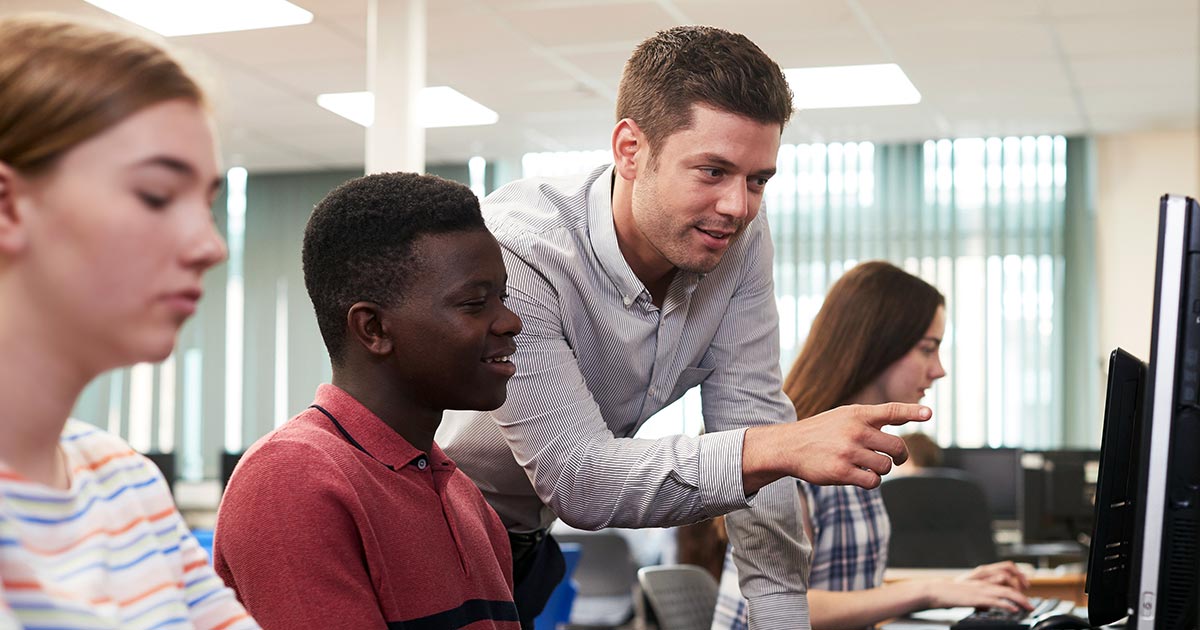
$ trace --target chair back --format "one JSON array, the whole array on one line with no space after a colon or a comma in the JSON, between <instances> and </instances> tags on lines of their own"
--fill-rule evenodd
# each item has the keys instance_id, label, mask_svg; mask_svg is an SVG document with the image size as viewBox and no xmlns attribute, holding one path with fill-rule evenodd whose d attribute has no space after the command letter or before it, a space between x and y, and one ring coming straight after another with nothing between
<instances>
[{"instance_id":1,"label":"chair back","mask_svg":"<svg viewBox=\"0 0 1200 630\"><path fill-rule=\"evenodd\" d=\"M718 584L705 569L692 565L663 565L642 568L638 572L638 581L644 595L648 610L653 617L659 630L710 630L718 593Z\"/></svg>"},{"instance_id":2,"label":"chair back","mask_svg":"<svg viewBox=\"0 0 1200 630\"><path fill-rule=\"evenodd\" d=\"M573 577L577 590L570 617L573 625L607 627L618 626L630 620L634 613L633 591L637 581L637 565L627 540L619 534L612 531L561 533L556 531L552 535L561 544L579 544L580 556Z\"/></svg>"},{"instance_id":3,"label":"chair back","mask_svg":"<svg viewBox=\"0 0 1200 630\"><path fill-rule=\"evenodd\" d=\"M983 489L973 478L957 471L948 471L885 480L879 488L891 523L891 535L888 553L888 566L912 568L966 568L997 561L997 556L989 508Z\"/></svg>"}]
</instances>

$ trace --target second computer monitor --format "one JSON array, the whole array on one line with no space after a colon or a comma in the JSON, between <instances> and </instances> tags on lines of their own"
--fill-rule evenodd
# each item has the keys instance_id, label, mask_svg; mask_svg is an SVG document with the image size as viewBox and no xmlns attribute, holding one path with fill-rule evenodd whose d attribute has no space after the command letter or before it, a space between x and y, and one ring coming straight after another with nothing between
<instances>
[{"instance_id":1,"label":"second computer monitor","mask_svg":"<svg viewBox=\"0 0 1200 630\"><path fill-rule=\"evenodd\" d=\"M1137 525L1136 510L1138 488L1143 465L1141 440L1146 364L1132 355L1118 348L1112 352L1110 359L1103 429L1103 438L1096 496L1095 518L1087 573L1088 611L1089 621L1097 627L1115 622L1128 615L1135 602L1131 581L1139 573L1134 561L1134 538Z\"/></svg>"},{"instance_id":2,"label":"second computer monitor","mask_svg":"<svg viewBox=\"0 0 1200 630\"><path fill-rule=\"evenodd\" d=\"M229 452L225 451L221 453L220 469L222 489L227 487L232 474L244 452Z\"/></svg>"},{"instance_id":3,"label":"second computer monitor","mask_svg":"<svg viewBox=\"0 0 1200 630\"><path fill-rule=\"evenodd\" d=\"M1019 517L1019 498L1022 485L1022 473L1020 463L1021 450L1014 448L969 448L951 447L943 450L943 466L962 470L976 479L983 488L988 501L993 521L1016 523Z\"/></svg>"},{"instance_id":4,"label":"second computer monitor","mask_svg":"<svg viewBox=\"0 0 1200 630\"><path fill-rule=\"evenodd\" d=\"M150 452L144 454L147 458L157 466L167 483L169 488L173 494L175 481L177 476L176 467L176 455L172 452L163 453L161 452Z\"/></svg>"},{"instance_id":5,"label":"second computer monitor","mask_svg":"<svg viewBox=\"0 0 1200 630\"><path fill-rule=\"evenodd\" d=\"M1099 469L1100 452L1095 450L1048 450L1044 451L1026 451L1022 457L1024 481L1021 516L1021 526L1024 543L1074 541L1085 545L1092 534L1097 474Z\"/></svg>"}]
</instances>

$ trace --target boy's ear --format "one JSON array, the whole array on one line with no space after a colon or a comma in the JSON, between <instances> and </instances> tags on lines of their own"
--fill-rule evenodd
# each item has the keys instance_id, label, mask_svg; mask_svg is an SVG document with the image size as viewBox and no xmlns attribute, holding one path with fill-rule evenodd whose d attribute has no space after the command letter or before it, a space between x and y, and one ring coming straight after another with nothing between
<instances>
[{"instance_id":1,"label":"boy's ear","mask_svg":"<svg viewBox=\"0 0 1200 630\"><path fill-rule=\"evenodd\" d=\"M376 303L363 301L353 304L347 312L347 326L350 338L359 344L370 354L379 357L390 355L394 348L394 341L386 331L382 321L382 308Z\"/></svg>"},{"instance_id":2,"label":"boy's ear","mask_svg":"<svg viewBox=\"0 0 1200 630\"><path fill-rule=\"evenodd\" d=\"M612 136L612 148L616 174L626 180L635 180L642 161L648 159L649 153L649 148L642 130L632 119L626 118L619 121L614 128Z\"/></svg>"},{"instance_id":3,"label":"boy's ear","mask_svg":"<svg viewBox=\"0 0 1200 630\"><path fill-rule=\"evenodd\" d=\"M18 190L22 184L21 176L11 167L6 163L0 160L0 254L14 255L23 248L27 239L25 222L24 218L18 210Z\"/></svg>"}]
</instances>

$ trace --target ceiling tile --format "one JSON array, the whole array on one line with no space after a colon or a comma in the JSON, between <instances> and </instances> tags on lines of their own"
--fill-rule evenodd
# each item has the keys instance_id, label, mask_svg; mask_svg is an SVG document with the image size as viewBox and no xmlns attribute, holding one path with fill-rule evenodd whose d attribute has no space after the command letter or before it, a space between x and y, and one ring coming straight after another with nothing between
<instances>
[{"instance_id":1,"label":"ceiling tile","mask_svg":"<svg viewBox=\"0 0 1200 630\"><path fill-rule=\"evenodd\" d=\"M1071 59L1070 66L1076 84L1082 88L1107 88L1139 93L1146 88L1168 88L1172 86L1186 87L1195 84L1200 72L1200 54L1190 55L1175 53L1143 53L1139 54L1113 54L1082 56Z\"/></svg>"},{"instance_id":2,"label":"ceiling tile","mask_svg":"<svg viewBox=\"0 0 1200 630\"><path fill-rule=\"evenodd\" d=\"M1200 4L1195 0L1017 0L994 1L897 0L739 0L429 0L427 82L450 85L501 113L499 124L483 127L427 130L429 161L465 160L472 154L511 161L527 151L604 148L613 124L613 99L623 64L638 41L677 22L709 23L746 34L784 67L899 62L923 95L923 103L907 107L802 111L784 133L785 141L918 139L956 135L1054 133L1196 127L1200 108ZM316 106L317 93L365 88L367 0L294 0L316 15L312 25L169 39L213 80L224 155L256 169L315 168L361 164L364 129ZM81 0L0 0L0 15L29 10L45 10L117 20Z\"/></svg>"},{"instance_id":3,"label":"ceiling tile","mask_svg":"<svg viewBox=\"0 0 1200 630\"><path fill-rule=\"evenodd\" d=\"M897 62L903 65L944 61L948 59L974 61L993 59L1006 60L1010 59L1051 58L1056 54L1051 33L1043 23L1031 20L997 21L975 20L956 24L951 27L939 27L934 24L917 22L903 26L897 25L884 30L884 37L895 53Z\"/></svg>"},{"instance_id":4,"label":"ceiling tile","mask_svg":"<svg viewBox=\"0 0 1200 630\"><path fill-rule=\"evenodd\" d=\"M1058 20L1054 27L1065 53L1069 55L1110 54L1117 52L1133 54L1151 52L1176 51L1195 55L1200 34L1200 14L1193 10L1130 15L1090 16Z\"/></svg>"},{"instance_id":5,"label":"ceiling tile","mask_svg":"<svg viewBox=\"0 0 1200 630\"><path fill-rule=\"evenodd\" d=\"M518 4L498 11L499 16L541 45L552 47L611 41L640 41L657 31L675 25L670 16L655 2L596 3L538 3Z\"/></svg>"}]
</instances>

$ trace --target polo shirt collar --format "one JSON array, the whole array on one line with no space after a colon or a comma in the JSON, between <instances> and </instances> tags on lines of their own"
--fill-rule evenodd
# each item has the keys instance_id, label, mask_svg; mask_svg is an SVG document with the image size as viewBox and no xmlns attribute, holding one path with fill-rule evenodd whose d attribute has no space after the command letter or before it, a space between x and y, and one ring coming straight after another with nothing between
<instances>
[{"instance_id":1,"label":"polo shirt collar","mask_svg":"<svg viewBox=\"0 0 1200 630\"><path fill-rule=\"evenodd\" d=\"M437 472L455 470L455 464L436 443L432 443L431 452L425 453L415 447L348 393L333 384L321 384L317 390L314 402L332 415L347 433L372 457L396 470L409 466L418 466L423 459ZM337 428L330 425L330 431L337 433Z\"/></svg>"}]
</instances>

